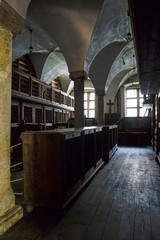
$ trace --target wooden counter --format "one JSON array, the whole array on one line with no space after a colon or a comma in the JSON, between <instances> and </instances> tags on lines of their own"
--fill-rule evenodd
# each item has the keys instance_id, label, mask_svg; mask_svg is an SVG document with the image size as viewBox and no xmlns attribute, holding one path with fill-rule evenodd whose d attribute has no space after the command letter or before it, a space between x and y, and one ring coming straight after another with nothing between
<instances>
[{"instance_id":1,"label":"wooden counter","mask_svg":"<svg viewBox=\"0 0 160 240\"><path fill-rule=\"evenodd\" d=\"M106 133L102 127L86 127L79 129L59 129L48 131L26 132L22 133L24 170L24 198L26 203L35 206L39 206L50 207L58 209L64 208L75 196L104 164L103 157L105 151L108 151L108 147L104 149L103 138ZM105 140L106 143L107 136Z\"/></svg>"}]
</instances>

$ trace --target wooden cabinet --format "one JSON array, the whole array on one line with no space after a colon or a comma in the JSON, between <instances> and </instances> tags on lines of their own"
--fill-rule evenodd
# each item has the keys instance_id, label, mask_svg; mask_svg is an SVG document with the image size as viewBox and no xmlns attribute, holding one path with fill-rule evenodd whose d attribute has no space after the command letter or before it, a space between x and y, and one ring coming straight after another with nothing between
<instances>
[{"instance_id":1,"label":"wooden cabinet","mask_svg":"<svg viewBox=\"0 0 160 240\"><path fill-rule=\"evenodd\" d=\"M34 206L42 206L60 209L64 208L72 199L84 186L103 164L102 157L102 127L92 127L86 128L79 129L60 129L49 131L25 132L22 134L23 150L24 172L24 194L25 202Z\"/></svg>"}]
</instances>

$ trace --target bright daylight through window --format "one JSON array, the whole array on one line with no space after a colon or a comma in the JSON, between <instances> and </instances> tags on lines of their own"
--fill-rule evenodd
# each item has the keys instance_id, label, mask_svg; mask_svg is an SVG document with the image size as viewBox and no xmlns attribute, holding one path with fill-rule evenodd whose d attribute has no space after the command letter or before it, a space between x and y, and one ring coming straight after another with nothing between
<instances>
[{"instance_id":1,"label":"bright daylight through window","mask_svg":"<svg viewBox=\"0 0 160 240\"><path fill-rule=\"evenodd\" d=\"M85 117L92 118L96 117L95 116L95 92L91 91L93 92L85 92L84 95L84 111Z\"/></svg>"},{"instance_id":2,"label":"bright daylight through window","mask_svg":"<svg viewBox=\"0 0 160 240\"><path fill-rule=\"evenodd\" d=\"M126 116L129 117L143 117L145 114L146 109L144 108L143 107L144 96L141 93L139 88L133 88L135 89L131 88L133 89L127 89L126 92Z\"/></svg>"}]
</instances>

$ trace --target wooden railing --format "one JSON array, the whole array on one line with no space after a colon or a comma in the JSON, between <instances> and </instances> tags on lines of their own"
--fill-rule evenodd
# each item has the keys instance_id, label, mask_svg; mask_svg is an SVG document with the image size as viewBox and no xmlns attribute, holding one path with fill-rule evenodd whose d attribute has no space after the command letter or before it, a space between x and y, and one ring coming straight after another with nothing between
<instances>
[{"instance_id":1,"label":"wooden railing","mask_svg":"<svg viewBox=\"0 0 160 240\"><path fill-rule=\"evenodd\" d=\"M31 76L28 74L21 72L18 70L13 68L12 81L12 90L18 91L29 95L31 97L35 97L43 99L63 105L74 108L74 97L70 95L69 95L62 91L58 89L53 88L52 86L45 83L41 81L36 78Z\"/></svg>"}]
</instances>

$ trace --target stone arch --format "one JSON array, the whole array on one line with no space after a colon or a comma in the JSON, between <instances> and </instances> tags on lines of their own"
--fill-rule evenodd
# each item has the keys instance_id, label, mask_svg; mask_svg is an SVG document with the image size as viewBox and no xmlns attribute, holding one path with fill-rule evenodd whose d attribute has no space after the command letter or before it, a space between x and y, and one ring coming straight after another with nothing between
<instances>
[{"instance_id":1,"label":"stone arch","mask_svg":"<svg viewBox=\"0 0 160 240\"><path fill-rule=\"evenodd\" d=\"M121 51L126 44L126 42L124 41L115 41L117 42L113 42L106 46L97 54L92 63L89 70L89 76L96 90L104 90L105 88L108 75L113 63L115 60L120 51Z\"/></svg>"}]
</instances>

